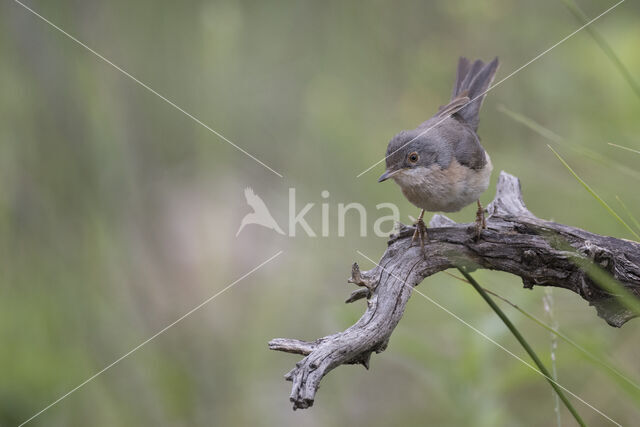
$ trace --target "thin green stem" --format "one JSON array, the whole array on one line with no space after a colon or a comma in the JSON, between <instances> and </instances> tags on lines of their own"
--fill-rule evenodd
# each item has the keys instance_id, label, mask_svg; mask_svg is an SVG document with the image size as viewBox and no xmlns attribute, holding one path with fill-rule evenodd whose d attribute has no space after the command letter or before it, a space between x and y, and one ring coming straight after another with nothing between
<instances>
[{"instance_id":1,"label":"thin green stem","mask_svg":"<svg viewBox=\"0 0 640 427\"><path fill-rule=\"evenodd\" d=\"M623 209L627 215L631 220L637 229L640 230L640 223L628 208L624 202L622 201L620 197L616 195L616 198L621 205Z\"/></svg>"},{"instance_id":2,"label":"thin green stem","mask_svg":"<svg viewBox=\"0 0 640 427\"><path fill-rule=\"evenodd\" d=\"M486 293L504 302L541 327L554 334L564 342L568 344L586 356L592 362L613 374L618 378L618 382L623 385L626 391L633 393L634 397L637 396L637 391L640 390L640 386L624 374L583 347L558 329L552 327L508 299L493 291L486 288L483 288ZM471 284L468 280L445 271L445 273L454 278L467 284ZM632 387L635 391L631 390Z\"/></svg>"},{"instance_id":3,"label":"thin green stem","mask_svg":"<svg viewBox=\"0 0 640 427\"><path fill-rule=\"evenodd\" d=\"M499 105L496 109L515 121L525 126L543 137L560 145L565 146L582 155L606 167L614 169L635 179L640 180L640 173L633 169L627 167L614 160L611 159L598 152L586 147L570 142L564 138L530 118L509 109L503 105Z\"/></svg>"},{"instance_id":4,"label":"thin green stem","mask_svg":"<svg viewBox=\"0 0 640 427\"><path fill-rule=\"evenodd\" d=\"M630 86L637 96L640 98L640 87L633 77L631 73L624 64L607 41L593 26L591 26L584 28L596 42L605 54L610 60ZM581 24L588 22L588 18L575 2L571 0L561 0L565 5Z\"/></svg>"},{"instance_id":5,"label":"thin green stem","mask_svg":"<svg viewBox=\"0 0 640 427\"><path fill-rule=\"evenodd\" d=\"M555 151L551 145L547 145L548 147L560 161L568 170L574 177L577 181L581 183L586 190L620 223L637 239L640 240L640 235L633 230L606 202L583 180L576 173L562 157Z\"/></svg>"},{"instance_id":6,"label":"thin green stem","mask_svg":"<svg viewBox=\"0 0 640 427\"><path fill-rule=\"evenodd\" d=\"M580 426L587 426L576 410L557 384L552 378L551 375L529 344L515 326L498 306L471 275L466 272L463 268L457 268L461 273L501 319L516 338L532 359L540 371L544 376Z\"/></svg>"}]
</instances>

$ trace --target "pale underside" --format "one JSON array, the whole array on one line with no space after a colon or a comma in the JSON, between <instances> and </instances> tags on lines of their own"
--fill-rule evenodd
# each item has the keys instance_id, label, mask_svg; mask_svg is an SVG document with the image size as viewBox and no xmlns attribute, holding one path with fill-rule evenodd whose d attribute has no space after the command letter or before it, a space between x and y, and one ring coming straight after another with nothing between
<instances>
[{"instance_id":1,"label":"pale underside","mask_svg":"<svg viewBox=\"0 0 640 427\"><path fill-rule=\"evenodd\" d=\"M447 169L443 169L437 164L427 167L420 167L402 170L393 176L394 181L400 186L404 195L411 203L420 208L432 212L456 212L477 200L488 187L492 170L492 165L489 155L485 153L487 164L481 169L475 170L462 165L454 158Z\"/></svg>"}]
</instances>

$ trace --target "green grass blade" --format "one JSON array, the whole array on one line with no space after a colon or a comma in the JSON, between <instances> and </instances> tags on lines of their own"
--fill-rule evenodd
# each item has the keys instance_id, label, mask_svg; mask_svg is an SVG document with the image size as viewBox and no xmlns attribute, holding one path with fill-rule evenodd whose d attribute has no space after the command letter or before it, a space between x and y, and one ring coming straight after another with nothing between
<instances>
[{"instance_id":1,"label":"green grass blade","mask_svg":"<svg viewBox=\"0 0 640 427\"><path fill-rule=\"evenodd\" d=\"M505 114L517 122L524 125L540 135L548 139L561 145L566 145L567 143L565 139L552 131L533 120L523 115L510 110L503 105L498 105L497 110Z\"/></svg>"},{"instance_id":2,"label":"green grass blade","mask_svg":"<svg viewBox=\"0 0 640 427\"><path fill-rule=\"evenodd\" d=\"M551 145L547 145L555 155L568 170L599 203L621 224L637 239L640 241L640 235L636 232L614 211L586 182L580 178L577 174L561 156L555 151Z\"/></svg>"},{"instance_id":3,"label":"green grass blade","mask_svg":"<svg viewBox=\"0 0 640 427\"><path fill-rule=\"evenodd\" d=\"M504 313L471 275L462 268L457 268L469 282L501 319L523 347L546 378L549 383L563 402L578 424L582 427L586 425L576 410L555 381L552 379L551 375L537 355L515 326Z\"/></svg>"},{"instance_id":4,"label":"green grass blade","mask_svg":"<svg viewBox=\"0 0 640 427\"><path fill-rule=\"evenodd\" d=\"M602 368L632 397L638 402L640 402L640 386L627 376L583 347L559 330L552 327L508 299L489 289L483 288L485 292L504 302L541 327L554 334L564 342L584 355L589 361ZM445 271L445 273L456 279L465 283L470 284L470 282L463 278Z\"/></svg>"},{"instance_id":5,"label":"green grass blade","mask_svg":"<svg viewBox=\"0 0 640 427\"><path fill-rule=\"evenodd\" d=\"M587 259L576 253L572 258L573 262L586 272L589 277L601 288L614 296L628 309L637 316L640 316L640 299L633 294L618 281L605 271Z\"/></svg>"},{"instance_id":6,"label":"green grass blade","mask_svg":"<svg viewBox=\"0 0 640 427\"><path fill-rule=\"evenodd\" d=\"M617 55L611 46L601 34L592 26L585 27L585 29L588 33L596 42L605 54L610 60L630 86L637 96L640 98L640 87L624 64ZM561 0L569 10L581 24L586 24L589 20L585 14L573 0Z\"/></svg>"},{"instance_id":7,"label":"green grass blade","mask_svg":"<svg viewBox=\"0 0 640 427\"><path fill-rule=\"evenodd\" d=\"M510 110L503 105L498 105L497 110L503 113L515 121L525 126L545 138L560 145L567 146L578 153L587 157L607 167L615 169L619 172L640 180L640 172L629 168L605 156L600 153L585 147L575 144L569 143L566 139L533 120L523 115Z\"/></svg>"},{"instance_id":8,"label":"green grass blade","mask_svg":"<svg viewBox=\"0 0 640 427\"><path fill-rule=\"evenodd\" d=\"M485 288L486 292L503 301L518 311L526 317L541 327L554 334L564 342L583 354L588 360L606 370L625 391L638 402L640 402L640 386L627 376L586 349L570 338L558 329L552 327L512 302L496 293Z\"/></svg>"},{"instance_id":9,"label":"green grass blade","mask_svg":"<svg viewBox=\"0 0 640 427\"><path fill-rule=\"evenodd\" d=\"M616 198L629 218L630 218L634 225L639 231L640 229L640 223L627 207L625 203L622 201L620 197L616 195Z\"/></svg>"},{"instance_id":10,"label":"green grass blade","mask_svg":"<svg viewBox=\"0 0 640 427\"><path fill-rule=\"evenodd\" d=\"M614 277L590 259L579 253L575 248L570 245L568 241L561 236L553 233L548 233L547 240L550 246L567 254L569 260L586 273L593 282L599 287L607 292L620 301L620 303L637 316L640 316L640 297L635 295Z\"/></svg>"}]
</instances>

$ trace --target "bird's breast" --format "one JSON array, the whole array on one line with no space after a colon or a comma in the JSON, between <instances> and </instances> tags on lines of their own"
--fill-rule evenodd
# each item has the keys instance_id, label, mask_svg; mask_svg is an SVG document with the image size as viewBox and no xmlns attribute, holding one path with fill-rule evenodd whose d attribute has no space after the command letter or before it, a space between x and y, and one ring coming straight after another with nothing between
<instances>
[{"instance_id":1,"label":"bird's breast","mask_svg":"<svg viewBox=\"0 0 640 427\"><path fill-rule=\"evenodd\" d=\"M453 159L448 168L443 169L437 164L426 167L419 167L405 170L394 175L393 179L400 187L405 197L413 204L422 209L433 212L454 212L459 210L478 199L481 194L488 188L492 169L492 165L489 156L485 153L487 163L482 169L472 169L460 164L457 160Z\"/></svg>"}]
</instances>

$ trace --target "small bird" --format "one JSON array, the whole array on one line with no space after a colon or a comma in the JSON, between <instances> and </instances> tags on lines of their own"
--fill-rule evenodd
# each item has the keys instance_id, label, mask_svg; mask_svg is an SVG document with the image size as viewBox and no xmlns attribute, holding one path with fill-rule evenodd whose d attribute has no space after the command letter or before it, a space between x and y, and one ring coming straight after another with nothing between
<instances>
[{"instance_id":1,"label":"small bird","mask_svg":"<svg viewBox=\"0 0 640 427\"><path fill-rule=\"evenodd\" d=\"M486 92L492 82L499 64L497 58L486 64L479 59L472 63L462 56L458 61L457 75L450 103L439 108L436 114L413 130L402 131L393 137L388 145L386 153L386 171L379 177L378 182L392 178L400 187L405 197L421 210L411 244L419 240L424 255L424 241L429 238L423 219L425 211L436 212L456 212L476 200L478 207L476 218L476 238L480 237L482 229L486 228L484 213L479 197L488 187L493 166L489 156L481 145L477 132L479 111Z\"/></svg>"},{"instance_id":2,"label":"small bird","mask_svg":"<svg viewBox=\"0 0 640 427\"><path fill-rule=\"evenodd\" d=\"M272 216L263 200L257 195L254 192L251 188L247 187L244 192L246 200L248 205L253 208L254 212L248 214L243 217L241 224L236 234L236 238L245 226L251 224L257 224L274 230L281 235L285 234Z\"/></svg>"}]
</instances>

